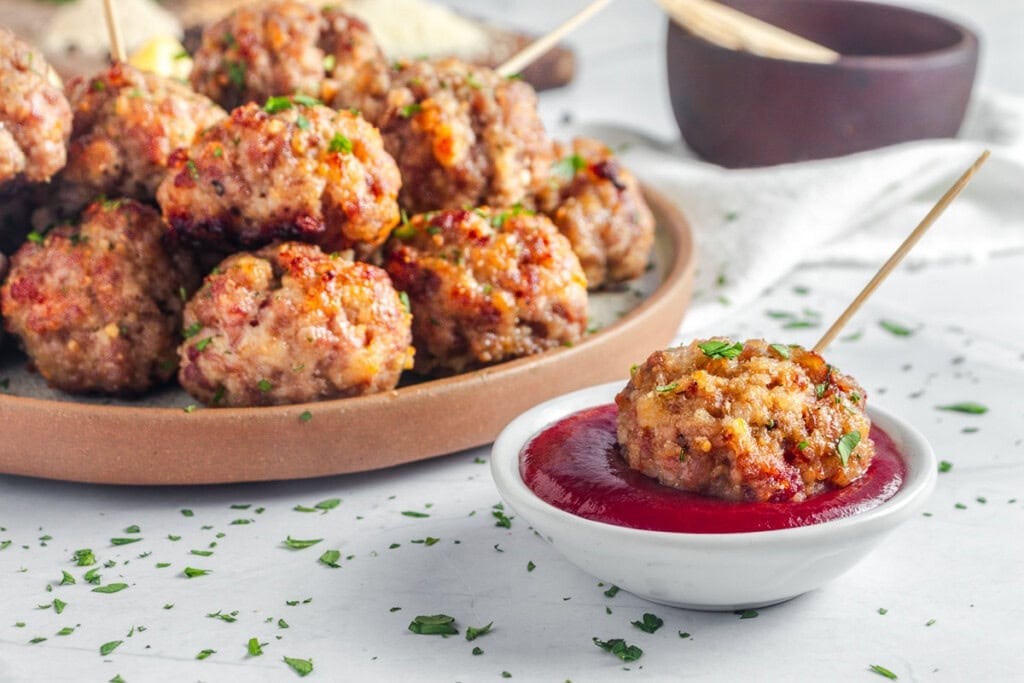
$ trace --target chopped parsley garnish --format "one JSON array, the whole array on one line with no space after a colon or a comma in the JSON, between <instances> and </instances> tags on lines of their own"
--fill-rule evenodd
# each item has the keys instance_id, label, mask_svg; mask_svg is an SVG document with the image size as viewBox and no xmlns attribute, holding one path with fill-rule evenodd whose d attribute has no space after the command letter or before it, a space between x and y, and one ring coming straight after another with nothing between
<instances>
[{"instance_id":1,"label":"chopped parsley garnish","mask_svg":"<svg viewBox=\"0 0 1024 683\"><path fill-rule=\"evenodd\" d=\"M92 589L92 592L103 593L109 594L110 593L115 593L128 588L128 585L124 583L111 583L113 584L102 585Z\"/></svg>"},{"instance_id":2,"label":"chopped parsley garnish","mask_svg":"<svg viewBox=\"0 0 1024 683\"><path fill-rule=\"evenodd\" d=\"M188 174L193 180L197 180L200 176L198 168L193 160L190 159L186 161L186 166Z\"/></svg>"},{"instance_id":3,"label":"chopped parsley garnish","mask_svg":"<svg viewBox=\"0 0 1024 683\"><path fill-rule=\"evenodd\" d=\"M67 603L59 599L54 599L53 604L54 609L57 614L61 614L64 610L67 604Z\"/></svg>"},{"instance_id":4,"label":"chopped parsley garnish","mask_svg":"<svg viewBox=\"0 0 1024 683\"><path fill-rule=\"evenodd\" d=\"M312 419L312 414L308 409L299 415L299 420L303 423L309 423Z\"/></svg>"},{"instance_id":5,"label":"chopped parsley garnish","mask_svg":"<svg viewBox=\"0 0 1024 683\"><path fill-rule=\"evenodd\" d=\"M655 391L658 393L666 393L671 392L679 388L679 382L672 382L672 383L655 387Z\"/></svg>"},{"instance_id":6,"label":"chopped parsley garnish","mask_svg":"<svg viewBox=\"0 0 1024 683\"><path fill-rule=\"evenodd\" d=\"M529 572L533 572L536 567L535 563L531 560L527 562L527 571Z\"/></svg>"},{"instance_id":7,"label":"chopped parsley garnish","mask_svg":"<svg viewBox=\"0 0 1024 683\"><path fill-rule=\"evenodd\" d=\"M404 309L407 313L411 313L411 305L410 300L408 294L404 291L399 291L399 297L400 301Z\"/></svg>"},{"instance_id":8,"label":"chopped parsley garnish","mask_svg":"<svg viewBox=\"0 0 1024 683\"><path fill-rule=\"evenodd\" d=\"M454 617L443 614L438 614L434 615L420 615L415 617L407 628L414 633L422 635L457 635L459 632L456 626Z\"/></svg>"},{"instance_id":9,"label":"chopped parsley garnish","mask_svg":"<svg viewBox=\"0 0 1024 683\"><path fill-rule=\"evenodd\" d=\"M947 411L978 415L986 413L989 408L979 403L968 401L948 405L936 406L936 409Z\"/></svg>"},{"instance_id":10,"label":"chopped parsley garnish","mask_svg":"<svg viewBox=\"0 0 1024 683\"><path fill-rule=\"evenodd\" d=\"M300 105L310 107L323 104L320 100L311 96L305 94L297 93L292 98L293 102Z\"/></svg>"},{"instance_id":11,"label":"chopped parsley garnish","mask_svg":"<svg viewBox=\"0 0 1024 683\"><path fill-rule=\"evenodd\" d=\"M340 558L340 551L336 550L327 550L319 557L319 562L331 568L339 568L342 566L337 562Z\"/></svg>"},{"instance_id":12,"label":"chopped parsley garnish","mask_svg":"<svg viewBox=\"0 0 1024 683\"><path fill-rule=\"evenodd\" d=\"M273 388L273 384L269 381L265 379L261 379L257 384L259 390L264 393L269 392Z\"/></svg>"},{"instance_id":13,"label":"chopped parsley garnish","mask_svg":"<svg viewBox=\"0 0 1024 683\"><path fill-rule=\"evenodd\" d=\"M331 499L326 499L315 504L315 508L320 510L327 511L335 508L339 506L342 500L338 498L333 498Z\"/></svg>"},{"instance_id":14,"label":"chopped parsley garnish","mask_svg":"<svg viewBox=\"0 0 1024 683\"><path fill-rule=\"evenodd\" d=\"M472 655L477 656L484 654L484 652L480 647L476 646L472 649L471 653Z\"/></svg>"},{"instance_id":15,"label":"chopped parsley garnish","mask_svg":"<svg viewBox=\"0 0 1024 683\"><path fill-rule=\"evenodd\" d=\"M216 650L210 649L203 649L194 657L198 660L203 660L207 658L216 653Z\"/></svg>"},{"instance_id":16,"label":"chopped parsley garnish","mask_svg":"<svg viewBox=\"0 0 1024 683\"><path fill-rule=\"evenodd\" d=\"M190 567L186 567L183 571L184 576L189 579L193 578L206 575L212 572L209 570Z\"/></svg>"},{"instance_id":17,"label":"chopped parsley garnish","mask_svg":"<svg viewBox=\"0 0 1024 683\"><path fill-rule=\"evenodd\" d=\"M869 670L874 672L891 680L897 680L898 676L893 672L886 668L880 665L873 664L869 666Z\"/></svg>"},{"instance_id":18,"label":"chopped parsley garnish","mask_svg":"<svg viewBox=\"0 0 1024 683\"><path fill-rule=\"evenodd\" d=\"M484 626L477 628L471 626L467 627L466 635L465 636L467 641L472 641L481 636L485 635L491 631L493 625L493 621Z\"/></svg>"},{"instance_id":19,"label":"chopped parsley garnish","mask_svg":"<svg viewBox=\"0 0 1024 683\"><path fill-rule=\"evenodd\" d=\"M42 244L44 240L43 236L39 232L33 231L28 233L27 237L28 241L38 244Z\"/></svg>"},{"instance_id":20,"label":"chopped parsley garnish","mask_svg":"<svg viewBox=\"0 0 1024 683\"><path fill-rule=\"evenodd\" d=\"M939 462L938 467L938 471L941 473L947 473L952 470L953 465L951 462L943 460Z\"/></svg>"},{"instance_id":21,"label":"chopped parsley garnish","mask_svg":"<svg viewBox=\"0 0 1024 683\"><path fill-rule=\"evenodd\" d=\"M284 656L283 661L291 667L300 677L304 677L313 671L313 664L312 659L305 660Z\"/></svg>"},{"instance_id":22,"label":"chopped parsley garnish","mask_svg":"<svg viewBox=\"0 0 1024 683\"><path fill-rule=\"evenodd\" d=\"M249 656L261 656L263 653L262 648L262 644L261 644L256 637L250 638L247 644L247 651Z\"/></svg>"},{"instance_id":23,"label":"chopped parsley garnish","mask_svg":"<svg viewBox=\"0 0 1024 683\"><path fill-rule=\"evenodd\" d=\"M653 634L655 632L664 625L664 620L651 613L644 613L641 620L631 622L631 624L644 632Z\"/></svg>"},{"instance_id":24,"label":"chopped parsley garnish","mask_svg":"<svg viewBox=\"0 0 1024 683\"><path fill-rule=\"evenodd\" d=\"M422 106L418 103L414 103L407 105L403 106L399 111L400 116L403 118L408 118L417 114L422 111Z\"/></svg>"},{"instance_id":25,"label":"chopped parsley garnish","mask_svg":"<svg viewBox=\"0 0 1024 683\"><path fill-rule=\"evenodd\" d=\"M716 359L729 359L737 357L743 350L743 344L740 342L731 343L727 340L712 340L697 345L699 349L709 358Z\"/></svg>"},{"instance_id":26,"label":"chopped parsley garnish","mask_svg":"<svg viewBox=\"0 0 1024 683\"><path fill-rule=\"evenodd\" d=\"M207 337L197 342L195 345L196 350L200 352L204 351L207 346L212 342L213 338L211 337Z\"/></svg>"},{"instance_id":27,"label":"chopped parsley garnish","mask_svg":"<svg viewBox=\"0 0 1024 683\"><path fill-rule=\"evenodd\" d=\"M59 585L72 585L76 583L76 581L72 575L68 572L66 570L62 570L62 578Z\"/></svg>"},{"instance_id":28,"label":"chopped parsley garnish","mask_svg":"<svg viewBox=\"0 0 1024 683\"><path fill-rule=\"evenodd\" d=\"M122 644L123 640L116 640L105 643L99 647L99 651L102 656L106 656L115 650L118 646Z\"/></svg>"},{"instance_id":29,"label":"chopped parsley garnish","mask_svg":"<svg viewBox=\"0 0 1024 683\"><path fill-rule=\"evenodd\" d=\"M629 645L622 639L610 639L605 642L593 636L594 644L604 650L616 656L624 662L630 662L638 660L642 656L643 652L638 646Z\"/></svg>"},{"instance_id":30,"label":"chopped parsley garnish","mask_svg":"<svg viewBox=\"0 0 1024 683\"><path fill-rule=\"evenodd\" d=\"M323 68L325 72L330 73L335 69L337 61L336 56L332 54L324 56L323 63Z\"/></svg>"},{"instance_id":31,"label":"chopped parsley garnish","mask_svg":"<svg viewBox=\"0 0 1024 683\"><path fill-rule=\"evenodd\" d=\"M116 546L121 545L125 545L134 543L144 540L141 538L111 538L110 540L111 544Z\"/></svg>"},{"instance_id":32,"label":"chopped parsley garnish","mask_svg":"<svg viewBox=\"0 0 1024 683\"><path fill-rule=\"evenodd\" d=\"M577 172L586 168L586 161L578 154L573 154L554 163L552 167L553 172L567 179L571 179Z\"/></svg>"},{"instance_id":33,"label":"chopped parsley garnish","mask_svg":"<svg viewBox=\"0 0 1024 683\"><path fill-rule=\"evenodd\" d=\"M55 634L58 636L65 636L70 635L75 631L74 627L65 627L61 629Z\"/></svg>"},{"instance_id":34,"label":"chopped parsley garnish","mask_svg":"<svg viewBox=\"0 0 1024 683\"><path fill-rule=\"evenodd\" d=\"M284 542L285 546L292 549L304 549L317 544L323 541L323 538L313 539L294 539L289 535Z\"/></svg>"},{"instance_id":35,"label":"chopped parsley garnish","mask_svg":"<svg viewBox=\"0 0 1024 683\"><path fill-rule=\"evenodd\" d=\"M788 360L791 358L791 353L789 347L781 344L771 344L770 348L778 353L783 359Z\"/></svg>"},{"instance_id":36,"label":"chopped parsley garnish","mask_svg":"<svg viewBox=\"0 0 1024 683\"><path fill-rule=\"evenodd\" d=\"M272 114L291 109L295 106L292 101L288 96L269 96L263 108L266 113Z\"/></svg>"},{"instance_id":37,"label":"chopped parsley garnish","mask_svg":"<svg viewBox=\"0 0 1024 683\"><path fill-rule=\"evenodd\" d=\"M403 511L400 513L404 516L416 518L425 518L430 516L429 514L416 511Z\"/></svg>"},{"instance_id":38,"label":"chopped parsley garnish","mask_svg":"<svg viewBox=\"0 0 1024 683\"><path fill-rule=\"evenodd\" d=\"M746 610L736 610L733 612L741 618L739 619L750 619L759 617L759 611L751 609Z\"/></svg>"},{"instance_id":39,"label":"chopped parsley garnish","mask_svg":"<svg viewBox=\"0 0 1024 683\"><path fill-rule=\"evenodd\" d=\"M914 330L895 322L883 319L879 321L880 326L895 336L907 337L913 335Z\"/></svg>"},{"instance_id":40,"label":"chopped parsley garnish","mask_svg":"<svg viewBox=\"0 0 1024 683\"><path fill-rule=\"evenodd\" d=\"M492 510L492 516L497 520L494 526L510 529L512 517L508 516L500 509Z\"/></svg>"},{"instance_id":41,"label":"chopped parsley garnish","mask_svg":"<svg viewBox=\"0 0 1024 683\"><path fill-rule=\"evenodd\" d=\"M612 585L606 590L603 593L606 597L611 598L616 596L621 589L616 585Z\"/></svg>"},{"instance_id":42,"label":"chopped parsley garnish","mask_svg":"<svg viewBox=\"0 0 1024 683\"><path fill-rule=\"evenodd\" d=\"M860 442L861 438L860 432L855 430L845 434L841 437L837 443L836 448L837 453L842 463L843 467L847 466L848 460L855 449Z\"/></svg>"},{"instance_id":43,"label":"chopped parsley garnish","mask_svg":"<svg viewBox=\"0 0 1024 683\"><path fill-rule=\"evenodd\" d=\"M183 337L187 339L193 337L201 331L203 327L202 323L198 322L198 321L187 327L183 329L182 333Z\"/></svg>"},{"instance_id":44,"label":"chopped parsley garnish","mask_svg":"<svg viewBox=\"0 0 1024 683\"><path fill-rule=\"evenodd\" d=\"M335 133L330 142L328 148L328 153L340 153L347 154L351 153L353 149L353 145L350 139L346 136L340 133Z\"/></svg>"},{"instance_id":45,"label":"chopped parsley garnish","mask_svg":"<svg viewBox=\"0 0 1024 683\"><path fill-rule=\"evenodd\" d=\"M298 115L296 119L296 126L301 130L305 131L311 129L311 124L308 118L303 115Z\"/></svg>"}]
</instances>

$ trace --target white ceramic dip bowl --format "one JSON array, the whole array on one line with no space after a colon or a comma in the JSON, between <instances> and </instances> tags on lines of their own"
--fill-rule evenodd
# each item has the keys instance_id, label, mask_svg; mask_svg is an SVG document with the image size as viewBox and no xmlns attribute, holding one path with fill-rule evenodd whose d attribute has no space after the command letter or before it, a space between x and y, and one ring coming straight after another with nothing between
<instances>
[{"instance_id":1,"label":"white ceramic dip bowl","mask_svg":"<svg viewBox=\"0 0 1024 683\"><path fill-rule=\"evenodd\" d=\"M933 450L919 432L890 413L872 406L867 409L871 420L890 436L906 464L906 478L896 494L875 508L844 518L795 528L741 533L683 533L641 530L593 521L561 510L538 497L524 482L520 473L520 453L533 438L546 427L580 410L613 402L615 394L625 385L625 381L600 385L569 393L541 404L517 417L501 432L493 447L491 465L493 478L504 501L572 563L601 580L658 603L703 610L735 610L759 607L781 602L821 586L849 570L899 524L919 511L934 487L938 468Z\"/></svg>"}]
</instances>

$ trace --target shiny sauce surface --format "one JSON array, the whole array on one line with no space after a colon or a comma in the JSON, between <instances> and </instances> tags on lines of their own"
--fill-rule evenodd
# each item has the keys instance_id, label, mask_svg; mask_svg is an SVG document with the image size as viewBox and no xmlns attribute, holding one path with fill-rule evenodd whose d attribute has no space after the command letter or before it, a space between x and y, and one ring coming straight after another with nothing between
<instances>
[{"instance_id":1,"label":"shiny sauce surface","mask_svg":"<svg viewBox=\"0 0 1024 683\"><path fill-rule=\"evenodd\" d=\"M731 533L772 530L804 526L842 518L872 509L895 495L905 478L906 467L891 438L875 425L870 433L876 447L876 453L866 474L845 488L824 492L801 502L764 503L727 501L675 489L630 468L620 453L617 441L616 406L611 404L588 409L567 417L542 431L520 453L520 471L526 485L543 500L565 511L592 520L636 529L692 533Z\"/></svg>"}]
</instances>

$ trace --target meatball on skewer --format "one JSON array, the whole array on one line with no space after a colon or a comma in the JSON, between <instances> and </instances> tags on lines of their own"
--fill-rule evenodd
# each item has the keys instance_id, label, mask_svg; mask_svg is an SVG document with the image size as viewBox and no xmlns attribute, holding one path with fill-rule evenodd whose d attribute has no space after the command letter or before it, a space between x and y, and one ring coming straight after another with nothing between
<instances>
[{"instance_id":1,"label":"meatball on skewer","mask_svg":"<svg viewBox=\"0 0 1024 683\"><path fill-rule=\"evenodd\" d=\"M417 216L397 230L386 246L385 266L397 288L408 294L413 313L413 335L417 350L416 369L421 372L439 371L460 372L578 342L585 332L587 316L586 279L567 240L546 218L520 209L498 210L483 208L471 210L450 210Z\"/></svg>"},{"instance_id":2,"label":"meatball on skewer","mask_svg":"<svg viewBox=\"0 0 1024 683\"><path fill-rule=\"evenodd\" d=\"M30 182L47 181L65 166L67 155L67 146L72 126L72 117L68 102L55 75L41 53L19 39L9 30L0 25L0 188L19 177Z\"/></svg>"},{"instance_id":3,"label":"meatball on skewer","mask_svg":"<svg viewBox=\"0 0 1024 683\"><path fill-rule=\"evenodd\" d=\"M371 265L324 254L317 246L284 242L253 253L244 252L230 256L207 277L201 289L187 304L184 321L186 338L179 350L181 358L180 383L194 397L210 406L246 406L286 404L363 395L395 388L402 370L412 363L410 314L384 271Z\"/></svg>"},{"instance_id":4,"label":"meatball on skewer","mask_svg":"<svg viewBox=\"0 0 1024 683\"><path fill-rule=\"evenodd\" d=\"M131 200L96 202L87 208L79 225L61 225L39 240L26 242L12 258L11 270L0 292L0 304L8 331L19 337L34 366L51 386L71 393L95 393L136 396L171 378L177 369L176 348L180 338L181 316L186 294L197 285L200 277L190 255L167 242L166 228L156 210Z\"/></svg>"},{"instance_id":5,"label":"meatball on skewer","mask_svg":"<svg viewBox=\"0 0 1024 683\"><path fill-rule=\"evenodd\" d=\"M548 215L563 234L568 237L586 273L590 288L626 281L641 276L647 265L654 239L655 220L633 175L619 163L607 146L595 140L582 138L574 140L570 150L557 146L560 159L552 168L550 181L538 197L539 209Z\"/></svg>"},{"instance_id":6,"label":"meatball on skewer","mask_svg":"<svg viewBox=\"0 0 1024 683\"><path fill-rule=\"evenodd\" d=\"M62 197L72 211L99 195L128 197L144 201L153 201L158 186L166 174L170 155L178 148L190 146L202 130L226 117L226 113L211 101L172 79L139 70L127 64L117 62L107 70L91 78L78 78L69 83L68 90L74 114L74 123L67 167L63 174Z\"/></svg>"},{"instance_id":7,"label":"meatball on skewer","mask_svg":"<svg viewBox=\"0 0 1024 683\"><path fill-rule=\"evenodd\" d=\"M618 440L629 466L669 486L726 499L768 502L800 501L831 488L842 488L866 472L874 453L864 391L855 381L826 363L820 355L797 346L786 346L754 340L743 343L712 339L653 353L643 364L634 368L628 385L615 397L618 410Z\"/></svg>"}]
</instances>

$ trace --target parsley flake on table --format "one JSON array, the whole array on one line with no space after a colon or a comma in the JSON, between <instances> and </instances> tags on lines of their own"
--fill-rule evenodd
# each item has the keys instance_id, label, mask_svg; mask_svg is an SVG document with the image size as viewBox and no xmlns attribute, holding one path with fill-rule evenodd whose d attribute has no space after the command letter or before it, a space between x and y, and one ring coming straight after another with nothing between
<instances>
[{"instance_id":1,"label":"parsley flake on table","mask_svg":"<svg viewBox=\"0 0 1024 683\"><path fill-rule=\"evenodd\" d=\"M431 516L427 513L425 513L414 511L403 511L400 513L404 516L415 518L426 518Z\"/></svg>"},{"instance_id":2,"label":"parsley flake on table","mask_svg":"<svg viewBox=\"0 0 1024 683\"><path fill-rule=\"evenodd\" d=\"M186 517L192 517L194 516L194 512L190 509L181 509L181 514Z\"/></svg>"},{"instance_id":3,"label":"parsley flake on table","mask_svg":"<svg viewBox=\"0 0 1024 683\"><path fill-rule=\"evenodd\" d=\"M321 501L315 504L315 508L320 510L327 511L335 508L339 506L342 500L338 498L332 498Z\"/></svg>"},{"instance_id":4,"label":"parsley flake on table","mask_svg":"<svg viewBox=\"0 0 1024 683\"><path fill-rule=\"evenodd\" d=\"M76 581L72 575L68 572L66 570L62 570L62 578L59 585L72 585L76 583Z\"/></svg>"},{"instance_id":5,"label":"parsley flake on table","mask_svg":"<svg viewBox=\"0 0 1024 683\"><path fill-rule=\"evenodd\" d=\"M494 622L491 622L482 627L477 628L470 626L467 629L465 637L467 641L472 641L479 637L488 634L491 630Z\"/></svg>"},{"instance_id":6,"label":"parsley flake on table","mask_svg":"<svg viewBox=\"0 0 1024 683\"><path fill-rule=\"evenodd\" d=\"M511 527L511 521L513 517L508 516L500 509L492 510L492 516L497 520L494 526L510 529Z\"/></svg>"},{"instance_id":7,"label":"parsley flake on table","mask_svg":"<svg viewBox=\"0 0 1024 683\"><path fill-rule=\"evenodd\" d=\"M110 679L108 683L125 683L124 679L119 675L121 674L117 674L112 678Z\"/></svg>"},{"instance_id":8,"label":"parsley flake on table","mask_svg":"<svg viewBox=\"0 0 1024 683\"><path fill-rule=\"evenodd\" d=\"M139 538L111 538L110 540L111 544L116 546L121 545L125 545L135 543L143 540L141 537Z\"/></svg>"},{"instance_id":9,"label":"parsley flake on table","mask_svg":"<svg viewBox=\"0 0 1024 683\"><path fill-rule=\"evenodd\" d=\"M705 356L712 359L729 359L737 357L743 350L743 344L739 342L732 343L727 340L711 340L697 345Z\"/></svg>"},{"instance_id":10,"label":"parsley flake on table","mask_svg":"<svg viewBox=\"0 0 1024 683\"><path fill-rule=\"evenodd\" d=\"M233 623L237 621L238 609L230 613L223 613L220 609L216 612L206 614L206 617L211 618L219 619L228 623Z\"/></svg>"},{"instance_id":11,"label":"parsley flake on table","mask_svg":"<svg viewBox=\"0 0 1024 683\"><path fill-rule=\"evenodd\" d=\"M943 460L939 462L938 467L938 471L941 473L946 473L952 470L953 465L951 462Z\"/></svg>"},{"instance_id":12,"label":"parsley flake on table","mask_svg":"<svg viewBox=\"0 0 1024 683\"><path fill-rule=\"evenodd\" d=\"M282 660L291 667L300 677L304 677L313 671L313 664L312 659L306 660L296 658L292 658L285 656Z\"/></svg>"},{"instance_id":13,"label":"parsley flake on table","mask_svg":"<svg viewBox=\"0 0 1024 683\"><path fill-rule=\"evenodd\" d=\"M213 570L202 569L190 567L186 567L183 571L184 576L189 579L209 574Z\"/></svg>"},{"instance_id":14,"label":"parsley flake on table","mask_svg":"<svg viewBox=\"0 0 1024 683\"><path fill-rule=\"evenodd\" d=\"M61 629L55 634L58 636L65 636L70 635L75 631L74 627L65 627Z\"/></svg>"},{"instance_id":15,"label":"parsley flake on table","mask_svg":"<svg viewBox=\"0 0 1024 683\"><path fill-rule=\"evenodd\" d=\"M475 646L472 650L471 653L472 655L477 656L484 654L484 652L479 646Z\"/></svg>"},{"instance_id":16,"label":"parsley flake on table","mask_svg":"<svg viewBox=\"0 0 1024 683\"><path fill-rule=\"evenodd\" d=\"M263 653L262 649L262 645L265 645L267 643L260 643L257 638L253 637L254 638L250 638L247 644L247 651L249 656L261 656Z\"/></svg>"},{"instance_id":17,"label":"parsley flake on table","mask_svg":"<svg viewBox=\"0 0 1024 683\"><path fill-rule=\"evenodd\" d=\"M619 586L612 585L607 589L603 593L606 597L611 598L616 596L620 590Z\"/></svg>"},{"instance_id":18,"label":"parsley flake on table","mask_svg":"<svg viewBox=\"0 0 1024 683\"><path fill-rule=\"evenodd\" d=\"M733 613L739 616L741 620L744 619L750 619L755 618L759 616L759 611L751 609L745 610L735 610Z\"/></svg>"},{"instance_id":19,"label":"parsley flake on table","mask_svg":"<svg viewBox=\"0 0 1024 683\"><path fill-rule=\"evenodd\" d=\"M61 614L64 610L67 604L67 603L59 599L54 599L52 604L54 609L57 614Z\"/></svg>"},{"instance_id":20,"label":"parsley flake on table","mask_svg":"<svg viewBox=\"0 0 1024 683\"><path fill-rule=\"evenodd\" d=\"M653 634L664 625L664 620L651 613L644 613L641 620L631 622L632 625L645 632Z\"/></svg>"},{"instance_id":21,"label":"parsley flake on table","mask_svg":"<svg viewBox=\"0 0 1024 683\"><path fill-rule=\"evenodd\" d=\"M342 566L337 562L340 558L340 552L337 550L328 550L321 555L318 561L327 566L333 568L339 568Z\"/></svg>"},{"instance_id":22,"label":"parsley flake on table","mask_svg":"<svg viewBox=\"0 0 1024 683\"><path fill-rule=\"evenodd\" d=\"M420 615L415 617L407 628L414 633L422 635L457 635L459 632L456 626L454 617L443 614L438 614L434 615Z\"/></svg>"},{"instance_id":23,"label":"parsley flake on table","mask_svg":"<svg viewBox=\"0 0 1024 683\"><path fill-rule=\"evenodd\" d=\"M888 613L888 609L883 607L879 607L877 611L879 615L885 615Z\"/></svg>"},{"instance_id":24,"label":"parsley flake on table","mask_svg":"<svg viewBox=\"0 0 1024 683\"><path fill-rule=\"evenodd\" d=\"M29 644L38 644L38 643L46 641L48 639L45 637L35 637L35 638L30 639Z\"/></svg>"},{"instance_id":25,"label":"parsley flake on table","mask_svg":"<svg viewBox=\"0 0 1024 683\"><path fill-rule=\"evenodd\" d=\"M105 593L107 594L119 592L129 587L124 583L111 583L113 584L102 585L92 589L92 592Z\"/></svg>"},{"instance_id":26,"label":"parsley flake on table","mask_svg":"<svg viewBox=\"0 0 1024 683\"><path fill-rule=\"evenodd\" d=\"M294 539L289 535L283 543L287 547L291 549L306 549L323 541L323 538L313 539Z\"/></svg>"},{"instance_id":27,"label":"parsley flake on table","mask_svg":"<svg viewBox=\"0 0 1024 683\"><path fill-rule=\"evenodd\" d=\"M897 680L898 676L893 672L883 666L875 664L869 665L869 670L880 675L885 677L891 680Z\"/></svg>"},{"instance_id":28,"label":"parsley flake on table","mask_svg":"<svg viewBox=\"0 0 1024 683\"><path fill-rule=\"evenodd\" d=\"M108 655L115 650L118 646L122 644L123 640L117 640L113 641L110 641L100 646L99 651L102 656Z\"/></svg>"},{"instance_id":29,"label":"parsley flake on table","mask_svg":"<svg viewBox=\"0 0 1024 683\"><path fill-rule=\"evenodd\" d=\"M914 330L898 323L884 319L879 321L880 326L887 331L896 336L906 337L911 336L914 332Z\"/></svg>"},{"instance_id":30,"label":"parsley flake on table","mask_svg":"<svg viewBox=\"0 0 1024 683\"><path fill-rule=\"evenodd\" d=\"M216 653L216 650L210 649L203 649L196 655L195 659L200 660L208 659L211 655Z\"/></svg>"},{"instance_id":31,"label":"parsley flake on table","mask_svg":"<svg viewBox=\"0 0 1024 683\"><path fill-rule=\"evenodd\" d=\"M527 571L530 572L534 571L536 567L535 563L531 560L527 562Z\"/></svg>"},{"instance_id":32,"label":"parsley flake on table","mask_svg":"<svg viewBox=\"0 0 1024 683\"><path fill-rule=\"evenodd\" d=\"M969 401L945 405L936 406L936 409L946 411L957 412L961 413L979 415L987 412L988 408L980 403Z\"/></svg>"},{"instance_id":33,"label":"parsley flake on table","mask_svg":"<svg viewBox=\"0 0 1024 683\"><path fill-rule=\"evenodd\" d=\"M638 660L643 654L642 649L633 645L629 645L622 639L616 638L603 641L596 637L591 638L595 645L608 652L616 656L624 662L630 662Z\"/></svg>"}]
</instances>

